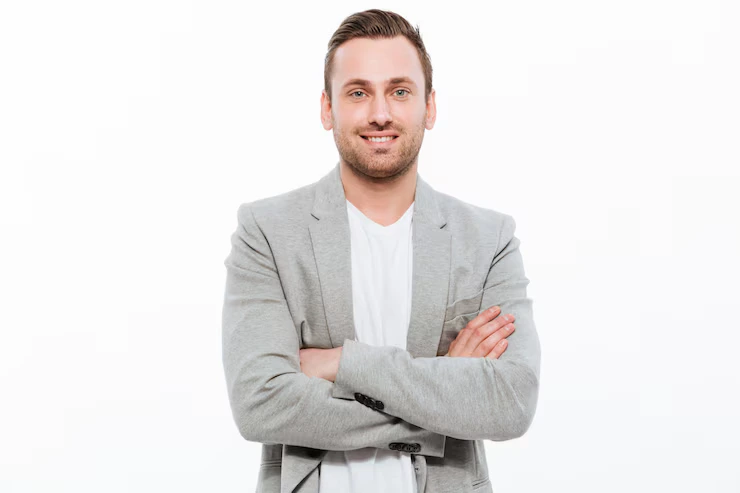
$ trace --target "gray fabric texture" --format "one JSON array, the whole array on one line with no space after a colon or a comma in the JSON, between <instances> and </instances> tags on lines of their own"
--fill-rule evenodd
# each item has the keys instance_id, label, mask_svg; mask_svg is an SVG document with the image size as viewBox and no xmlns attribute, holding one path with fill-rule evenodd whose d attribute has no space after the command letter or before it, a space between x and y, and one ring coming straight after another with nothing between
<instances>
[{"instance_id":1,"label":"gray fabric texture","mask_svg":"<svg viewBox=\"0 0 740 493\"><path fill-rule=\"evenodd\" d=\"M500 441L521 437L533 422L539 393L540 347L534 316L513 216L479 207L435 190L417 174L413 223L413 275L411 317L406 348L370 346L354 340L349 224L338 164L317 182L278 195L239 205L236 228L231 237L231 251L225 260L226 276L222 323L223 360L229 401L237 428L244 439L263 444L257 493L318 492L318 465L327 450L411 447L420 493L492 492L483 440ZM499 359L443 357L460 330L481 311L495 305L515 316L516 331L508 337L509 346ZM300 370L299 349L344 347L335 382L304 375ZM359 402L358 395L382 404L382 409Z\"/></svg>"}]
</instances>

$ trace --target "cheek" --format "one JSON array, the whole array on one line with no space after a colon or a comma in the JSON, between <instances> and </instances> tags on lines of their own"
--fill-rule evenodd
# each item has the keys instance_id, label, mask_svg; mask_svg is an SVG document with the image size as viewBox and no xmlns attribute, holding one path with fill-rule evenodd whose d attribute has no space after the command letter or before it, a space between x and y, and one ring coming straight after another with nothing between
<instances>
[{"instance_id":1,"label":"cheek","mask_svg":"<svg viewBox=\"0 0 740 493\"><path fill-rule=\"evenodd\" d=\"M357 108L349 107L335 107L332 108L332 118L339 124L347 128L352 128L356 123L361 121L362 117L361 113L359 112Z\"/></svg>"}]
</instances>

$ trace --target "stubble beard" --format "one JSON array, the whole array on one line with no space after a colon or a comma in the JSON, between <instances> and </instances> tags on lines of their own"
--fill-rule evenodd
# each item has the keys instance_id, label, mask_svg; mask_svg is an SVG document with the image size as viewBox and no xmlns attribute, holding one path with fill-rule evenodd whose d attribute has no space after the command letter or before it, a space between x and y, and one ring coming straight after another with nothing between
<instances>
[{"instance_id":1,"label":"stubble beard","mask_svg":"<svg viewBox=\"0 0 740 493\"><path fill-rule=\"evenodd\" d=\"M417 161L424 134L425 127L423 121L409 133L399 132L399 137L402 141L396 142L390 149L373 149L360 140L359 134L353 131L337 131L334 125L334 138L340 157L356 175L370 181L377 182L385 182L394 180L407 173Z\"/></svg>"}]
</instances>

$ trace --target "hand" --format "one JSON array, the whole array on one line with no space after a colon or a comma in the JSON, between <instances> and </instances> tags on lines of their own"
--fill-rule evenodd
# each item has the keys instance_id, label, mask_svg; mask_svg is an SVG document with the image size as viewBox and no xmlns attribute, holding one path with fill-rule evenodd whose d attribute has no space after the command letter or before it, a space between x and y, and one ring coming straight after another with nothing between
<instances>
[{"instance_id":1,"label":"hand","mask_svg":"<svg viewBox=\"0 0 740 493\"><path fill-rule=\"evenodd\" d=\"M300 349L299 352L301 371L308 376L322 378L334 382L338 371L339 363L341 357L342 347L328 349L312 348Z\"/></svg>"},{"instance_id":2,"label":"hand","mask_svg":"<svg viewBox=\"0 0 740 493\"><path fill-rule=\"evenodd\" d=\"M515 329L513 322L514 317L511 313L507 315L512 318L508 320L503 316L498 316L501 310L499 306L494 306L482 312L468 323L460 332L451 344L446 356L455 357L485 357L497 360L505 350L508 344L505 338L509 336Z\"/></svg>"}]
</instances>

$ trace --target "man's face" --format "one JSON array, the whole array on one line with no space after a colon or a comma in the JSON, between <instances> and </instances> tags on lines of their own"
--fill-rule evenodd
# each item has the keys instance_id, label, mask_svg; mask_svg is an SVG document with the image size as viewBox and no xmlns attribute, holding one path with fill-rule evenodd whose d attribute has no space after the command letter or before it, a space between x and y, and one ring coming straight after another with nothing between
<instances>
[{"instance_id":1,"label":"man's face","mask_svg":"<svg viewBox=\"0 0 740 493\"><path fill-rule=\"evenodd\" d=\"M334 129L334 137L341 160L361 174L374 178L388 178L405 173L417 160L425 129L432 129L436 117L435 92L430 93L429 104L424 101L424 74L416 49L404 36L398 36L391 39L381 39L355 38L343 44L336 50L333 62L332 91L332 101L328 100L326 92L322 91L321 103L322 109L321 115L324 129ZM376 143L365 137L377 133L390 133L396 135L391 141ZM397 77L405 80L393 81Z\"/></svg>"}]
</instances>

